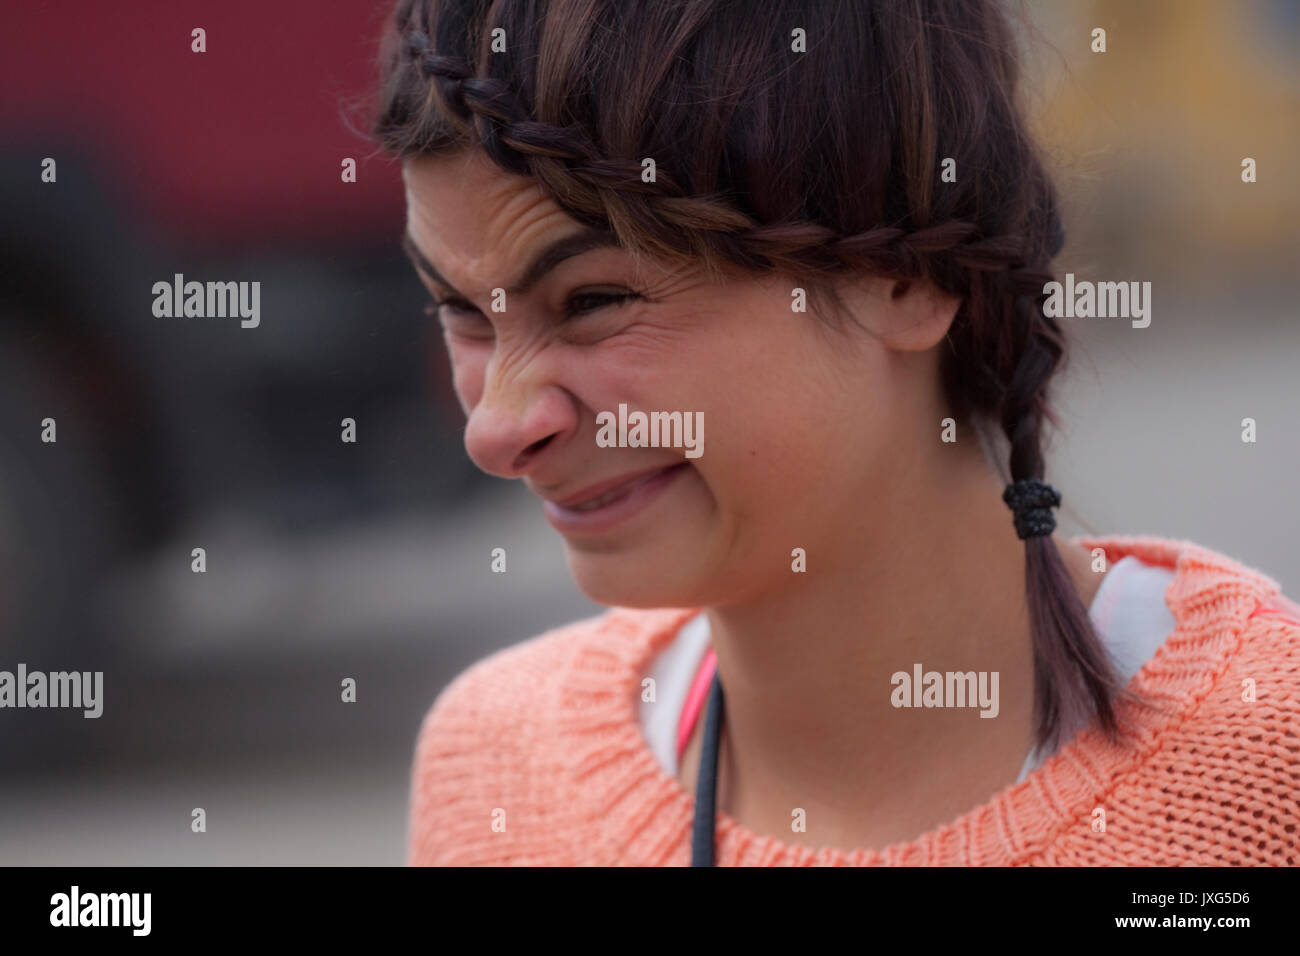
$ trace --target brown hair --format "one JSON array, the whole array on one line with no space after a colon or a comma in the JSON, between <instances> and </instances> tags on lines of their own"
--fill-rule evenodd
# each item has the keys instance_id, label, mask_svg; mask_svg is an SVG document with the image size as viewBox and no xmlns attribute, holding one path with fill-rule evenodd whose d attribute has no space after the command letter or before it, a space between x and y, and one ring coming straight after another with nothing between
<instances>
[{"instance_id":1,"label":"brown hair","mask_svg":"<svg viewBox=\"0 0 1300 956\"><path fill-rule=\"evenodd\" d=\"M1012 27L994 0L904 0L828 3L793 0L400 0L383 44L381 105L372 131L384 149L403 159L478 147L504 170L535 177L557 204L582 224L613 232L626 250L671 261L690 260L717 274L726 264L759 273L777 270L800 278L819 314L841 313L835 280L853 271L903 279L924 278L963 299L944 344L941 380L953 414L989 439L988 425L999 426L1009 445L1009 481L1043 477L1043 422L1059 424L1048 403L1048 384L1067 356L1064 330L1041 309L1051 260L1063 241L1056 191L1017 106L1019 71ZM1114 698L1126 692L1050 537L1026 539L1026 586L1034 649L1036 742L1050 748L1095 717L1111 740L1119 738ZM941 182L941 161L956 160L956 182ZM655 160L654 181L642 181L642 159ZM807 52L796 51L797 29L804 31Z\"/></svg>"}]
</instances>

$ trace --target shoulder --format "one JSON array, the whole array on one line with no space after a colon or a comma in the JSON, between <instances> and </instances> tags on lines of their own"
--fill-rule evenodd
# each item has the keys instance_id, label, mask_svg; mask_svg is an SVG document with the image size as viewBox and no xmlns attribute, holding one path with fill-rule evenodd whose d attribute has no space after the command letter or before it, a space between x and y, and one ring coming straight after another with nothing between
<instances>
[{"instance_id":1,"label":"shoulder","mask_svg":"<svg viewBox=\"0 0 1300 956\"><path fill-rule=\"evenodd\" d=\"M1279 707L1285 708L1294 715L1300 711L1300 604L1278 592L1262 599L1248 616L1233 654L1229 672L1245 684L1249 680L1254 682L1256 691L1270 691Z\"/></svg>"},{"instance_id":2,"label":"shoulder","mask_svg":"<svg viewBox=\"0 0 1300 956\"><path fill-rule=\"evenodd\" d=\"M419 743L453 743L457 733L470 732L477 740L536 716L535 706L539 698L555 687L575 655L583 650L617 637L630 626L637 626L641 612L612 608L594 616L554 628L534 637L501 649L476 662L458 675L440 692L422 722Z\"/></svg>"},{"instance_id":3,"label":"shoulder","mask_svg":"<svg viewBox=\"0 0 1300 956\"><path fill-rule=\"evenodd\" d=\"M1181 768L1179 783L1187 788L1173 801L1210 814L1235 838L1213 857L1217 865L1300 865L1300 832L1284 827L1300 800L1300 607L1279 592L1263 599L1247 616L1240 630L1222 633L1223 655L1213 654L1204 661L1214 676L1200 692L1192 690L1189 717L1166 744L1162 757L1174 759L1163 772L1173 776L1175 767Z\"/></svg>"},{"instance_id":4,"label":"shoulder","mask_svg":"<svg viewBox=\"0 0 1300 956\"><path fill-rule=\"evenodd\" d=\"M1088 539L1114 557L1134 555L1147 564L1175 572L1162 594L1177 626L1142 667L1133 685L1142 700L1125 713L1132 717L1135 746L1115 751L1115 768L1122 768L1109 797L1122 806L1124 823L1110 831L1113 852L1154 865L1295 865L1300 863L1300 833L1286 825L1300 799L1300 607L1269 575L1227 555L1190 541L1135 537ZM1089 757L1079 769L1064 760L1057 768L1068 775L1078 769L1080 786L1087 788L1101 751L1085 747ZM1079 845L1095 850L1091 834L1084 834Z\"/></svg>"},{"instance_id":5,"label":"shoulder","mask_svg":"<svg viewBox=\"0 0 1300 956\"><path fill-rule=\"evenodd\" d=\"M518 861L518 849L498 837L505 824L494 825L493 814L500 816L506 807L519 808L536 796L536 782L555 778L554 769L543 765L554 759L555 728L564 677L581 651L607 639L629 612L612 608L596 616L568 624L492 653L463 671L439 693L421 723L415 744L409 798L407 862L413 865L499 864Z\"/></svg>"},{"instance_id":6,"label":"shoulder","mask_svg":"<svg viewBox=\"0 0 1300 956\"><path fill-rule=\"evenodd\" d=\"M1177 650L1171 648L1171 664L1184 674L1167 673L1168 690L1176 690L1197 699L1212 685L1221 690L1224 683L1255 676L1262 687L1266 675L1287 706L1300 704L1294 693L1300 678L1300 604L1285 594L1275 578L1228 555L1191 542L1124 538L1135 543L1123 550L1144 560L1149 557L1166 578L1172 570L1174 576L1163 592L1165 603L1177 622Z\"/></svg>"},{"instance_id":7,"label":"shoulder","mask_svg":"<svg viewBox=\"0 0 1300 956\"><path fill-rule=\"evenodd\" d=\"M1203 552L1221 564L1201 577L1189 577L1184 592L1175 598L1189 635L1180 665L1191 667L1199 656L1205 671L1200 679L1193 677L1184 688L1192 698L1200 698L1200 708L1235 728L1245 733L1253 726L1281 720L1292 729L1300 715L1300 604L1283 592L1274 579L1211 552ZM1246 751L1254 750L1254 744L1237 742ZM1300 792L1300 770L1293 783ZM1300 742L1292 738L1290 747Z\"/></svg>"}]
</instances>

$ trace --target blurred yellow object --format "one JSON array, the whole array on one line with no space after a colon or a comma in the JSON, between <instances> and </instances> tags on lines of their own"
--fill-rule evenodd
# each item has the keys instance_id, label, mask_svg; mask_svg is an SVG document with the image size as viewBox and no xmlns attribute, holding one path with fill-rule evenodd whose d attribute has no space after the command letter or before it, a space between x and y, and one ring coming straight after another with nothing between
<instances>
[{"instance_id":1,"label":"blurred yellow object","mask_svg":"<svg viewBox=\"0 0 1300 956\"><path fill-rule=\"evenodd\" d=\"M1141 247L1141 260L1151 263L1195 249L1241 266L1275 258L1295 263L1298 204L1292 168L1300 143L1295 32L1299 17L1279 2L1221 3L1211 0L1099 0L1095 3L1029 9L1039 33L1030 44L1048 42L1060 54L1026 75L1038 134L1057 161L1060 181L1075 211L1068 226L1072 241L1083 236L1091 252L1122 257ZM1257 183L1242 182L1243 161L1249 157L1257 164ZM1106 52L1092 52L1094 28L1105 29Z\"/></svg>"}]
</instances>

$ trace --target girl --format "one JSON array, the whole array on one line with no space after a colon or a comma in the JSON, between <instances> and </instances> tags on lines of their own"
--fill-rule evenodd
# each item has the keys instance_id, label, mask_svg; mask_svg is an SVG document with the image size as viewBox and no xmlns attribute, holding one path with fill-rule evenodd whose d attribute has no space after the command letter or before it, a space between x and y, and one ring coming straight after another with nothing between
<instances>
[{"instance_id":1,"label":"girl","mask_svg":"<svg viewBox=\"0 0 1300 956\"><path fill-rule=\"evenodd\" d=\"M466 450L485 472L524 481L563 540L577 586L612 610L497 653L461 674L437 699L420 732L412 781L409 862L425 864L1184 864L1300 862L1297 612L1272 579L1191 542L1146 537L1063 537L1053 532L1061 494L1043 475L1049 388L1067 353L1062 327L1041 308L1064 237L1055 190L1019 110L1013 32L993 0L862 3L589 0L570 4L402 0L386 41L378 140L402 161L409 213L404 244L434 301L466 420ZM687 449L678 422L700 425Z\"/></svg>"}]
</instances>

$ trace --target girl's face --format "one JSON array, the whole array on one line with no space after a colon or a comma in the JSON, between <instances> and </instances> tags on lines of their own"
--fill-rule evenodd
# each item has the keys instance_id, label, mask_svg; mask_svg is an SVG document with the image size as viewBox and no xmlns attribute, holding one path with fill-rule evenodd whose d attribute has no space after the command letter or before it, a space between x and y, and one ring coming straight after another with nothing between
<instances>
[{"instance_id":1,"label":"girl's face","mask_svg":"<svg viewBox=\"0 0 1300 956\"><path fill-rule=\"evenodd\" d=\"M544 249L585 231L529 179L503 172L477 150L452 156L413 160L406 165L408 249L439 310L457 394L468 417L465 439L468 454L482 470L504 478L522 478L565 541L570 568L580 589L595 602L632 607L724 606L795 584L792 550L803 548L810 566L823 571L881 545L882 516L937 451L941 417L935 344L947 326L931 319L933 298L891 300L888 282L859 282L846 298L863 329L830 332L811 312L793 311L795 278L741 274L724 282L708 282L694 270L645 263L640 269L619 247L578 243L547 259ZM598 414L613 412L615 440L620 404L630 413L674 412L704 427L690 458L683 447L601 447ZM538 258L548 268L520 284Z\"/></svg>"}]
</instances>

